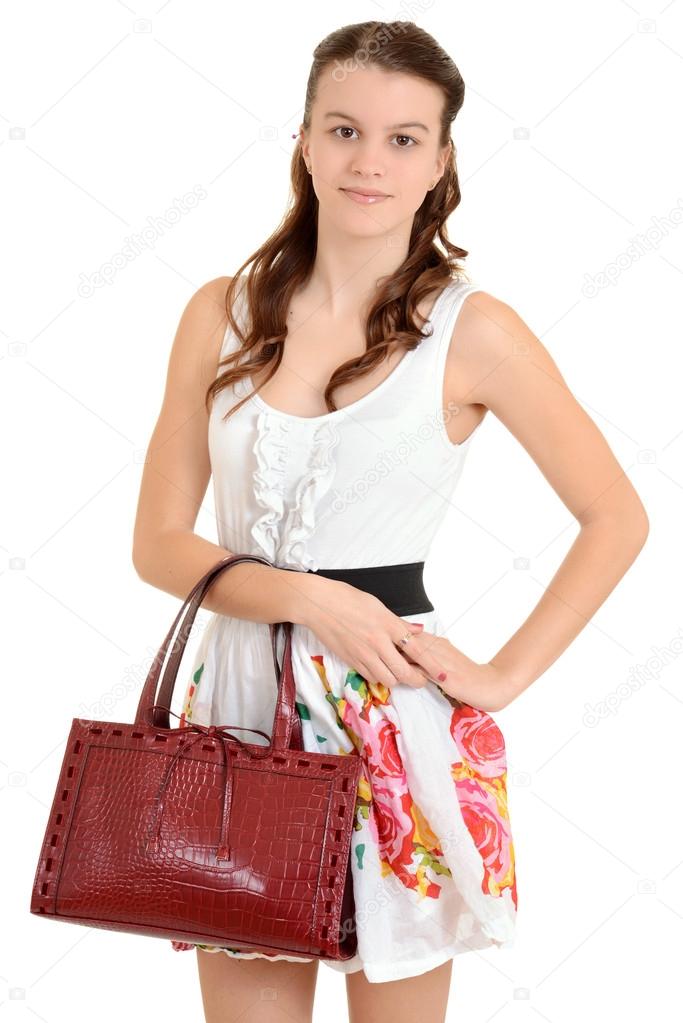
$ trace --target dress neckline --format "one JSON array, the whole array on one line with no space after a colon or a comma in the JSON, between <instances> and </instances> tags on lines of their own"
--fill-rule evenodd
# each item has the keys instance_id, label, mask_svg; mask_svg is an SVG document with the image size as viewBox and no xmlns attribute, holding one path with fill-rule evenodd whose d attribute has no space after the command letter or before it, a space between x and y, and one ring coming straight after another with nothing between
<instances>
[{"instance_id":1,"label":"dress neckline","mask_svg":"<svg viewBox=\"0 0 683 1023\"><path fill-rule=\"evenodd\" d=\"M312 417L289 413L274 407L267 402L257 392L250 396L250 400L267 412L273 415L303 423L321 423L334 420L345 413L350 414L381 393L386 389L396 376L405 371L405 367L418 350L422 341L415 348L408 350L388 376L369 392L352 402L336 410ZM432 325L432 333L427 337L432 337L436 334L435 322L442 301L445 295L455 283L460 283L459 279L453 277L443 288L433 303L431 310L424 326ZM253 378L249 377L249 385L254 388Z\"/></svg>"}]
</instances>

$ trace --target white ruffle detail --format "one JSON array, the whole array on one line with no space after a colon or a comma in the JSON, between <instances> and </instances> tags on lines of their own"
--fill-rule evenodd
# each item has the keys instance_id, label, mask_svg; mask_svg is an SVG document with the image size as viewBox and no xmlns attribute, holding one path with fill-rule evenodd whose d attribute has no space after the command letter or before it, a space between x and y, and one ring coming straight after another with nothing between
<instances>
[{"instance_id":1,"label":"white ruffle detail","mask_svg":"<svg viewBox=\"0 0 683 1023\"><path fill-rule=\"evenodd\" d=\"M306 544L315 527L317 505L332 483L336 467L333 452L340 439L339 430L329 422L324 422L317 427L314 434L312 447L306 471L298 482L293 506L289 512L280 550L280 557L284 564L304 570L317 570L319 566L308 550Z\"/></svg>"},{"instance_id":2,"label":"white ruffle detail","mask_svg":"<svg viewBox=\"0 0 683 1023\"><path fill-rule=\"evenodd\" d=\"M310 451L305 468L297 484L293 501L285 520L286 504L286 469L290 451L287 436L290 424L281 416L265 409L257 416L257 436L254 448L257 464L253 474L254 491L257 502L264 511L250 529L256 545L250 553L264 556L276 566L316 571L318 566L305 546L315 527L317 504L330 487L336 468L332 453L340 439L339 432L331 422L324 422L314 427L310 442Z\"/></svg>"},{"instance_id":3,"label":"white ruffle detail","mask_svg":"<svg viewBox=\"0 0 683 1023\"><path fill-rule=\"evenodd\" d=\"M257 435L254 448L257 464L253 474L254 493L257 503L264 511L251 528L251 535L257 544L250 553L264 556L274 564L277 560L279 541L279 524L284 514L285 498L284 494L287 447L286 438L288 423L264 410L257 417Z\"/></svg>"}]
</instances>

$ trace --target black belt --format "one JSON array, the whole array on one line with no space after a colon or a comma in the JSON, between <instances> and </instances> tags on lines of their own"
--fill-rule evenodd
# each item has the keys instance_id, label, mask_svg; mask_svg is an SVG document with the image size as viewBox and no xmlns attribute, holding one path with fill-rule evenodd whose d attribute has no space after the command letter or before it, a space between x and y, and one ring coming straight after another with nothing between
<instances>
[{"instance_id":1,"label":"black belt","mask_svg":"<svg viewBox=\"0 0 683 1023\"><path fill-rule=\"evenodd\" d=\"M396 615L416 614L433 611L434 608L424 588L423 581L424 562L416 562L363 568L307 570L309 573L344 582L375 596Z\"/></svg>"}]
</instances>

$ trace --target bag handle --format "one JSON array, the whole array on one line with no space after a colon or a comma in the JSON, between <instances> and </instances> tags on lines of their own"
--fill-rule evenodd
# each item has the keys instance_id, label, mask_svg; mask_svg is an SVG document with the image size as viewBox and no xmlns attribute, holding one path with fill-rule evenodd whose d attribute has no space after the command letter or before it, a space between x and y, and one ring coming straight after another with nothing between
<instances>
[{"instance_id":1,"label":"bag handle","mask_svg":"<svg viewBox=\"0 0 683 1023\"><path fill-rule=\"evenodd\" d=\"M230 555L217 563L198 580L181 606L149 670L138 705L134 723L151 727L170 728L169 713L179 667L196 613L209 588L223 571L242 561L255 561L274 567L270 561L257 555ZM278 694L271 737L271 747L281 749L303 749L300 720L295 705L296 692L291 660L291 622L269 623L276 677L278 681ZM184 617L165 671L158 699L157 689L162 670L174 633L184 612ZM282 669L279 668L277 657L277 630L282 625L285 638Z\"/></svg>"},{"instance_id":2,"label":"bag handle","mask_svg":"<svg viewBox=\"0 0 683 1023\"><path fill-rule=\"evenodd\" d=\"M258 560L273 568L272 563L261 557L254 555L233 555L223 559L210 569L195 586L188 596L188 609L179 630L179 636L187 634L188 639L195 616L208 590L217 576L228 566L228 562L236 563L237 560ZM170 709L171 705L175 678L184 652L185 642L180 646L174 646L163 674L157 702L164 708ZM275 642L273 640L273 652L276 678L280 677L280 670L277 660ZM272 626L271 631L272 638L274 630L278 626Z\"/></svg>"}]
</instances>

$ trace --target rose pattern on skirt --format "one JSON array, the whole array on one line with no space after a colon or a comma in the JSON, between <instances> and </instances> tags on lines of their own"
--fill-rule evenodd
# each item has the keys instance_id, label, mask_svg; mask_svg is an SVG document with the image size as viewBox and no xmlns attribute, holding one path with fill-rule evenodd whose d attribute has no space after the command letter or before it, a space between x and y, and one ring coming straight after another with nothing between
<instances>
[{"instance_id":1,"label":"rose pattern on skirt","mask_svg":"<svg viewBox=\"0 0 683 1023\"><path fill-rule=\"evenodd\" d=\"M338 697L334 694L327 678L323 655L311 655L329 700L335 709L339 725L351 739L358 754L362 754L364 759L356 805L357 823L360 828L359 816L365 817L385 875L392 872L406 888L412 889L421 897L439 898L441 885L428 874L452 876L450 870L444 862L438 839L411 795L396 741L397 728L392 721L382 716L381 709L390 703L390 690L382 684L367 680L352 668L347 671L344 686L345 696Z\"/></svg>"},{"instance_id":2,"label":"rose pattern on skirt","mask_svg":"<svg viewBox=\"0 0 683 1023\"><path fill-rule=\"evenodd\" d=\"M509 888L515 907L517 907L517 893L514 852L507 801L507 762L505 744L502 733L491 716L482 710L463 704L461 708L452 712L449 730L462 758L451 764L451 772L466 825L482 858L484 869L481 891L499 897L504 888Z\"/></svg>"}]
</instances>

